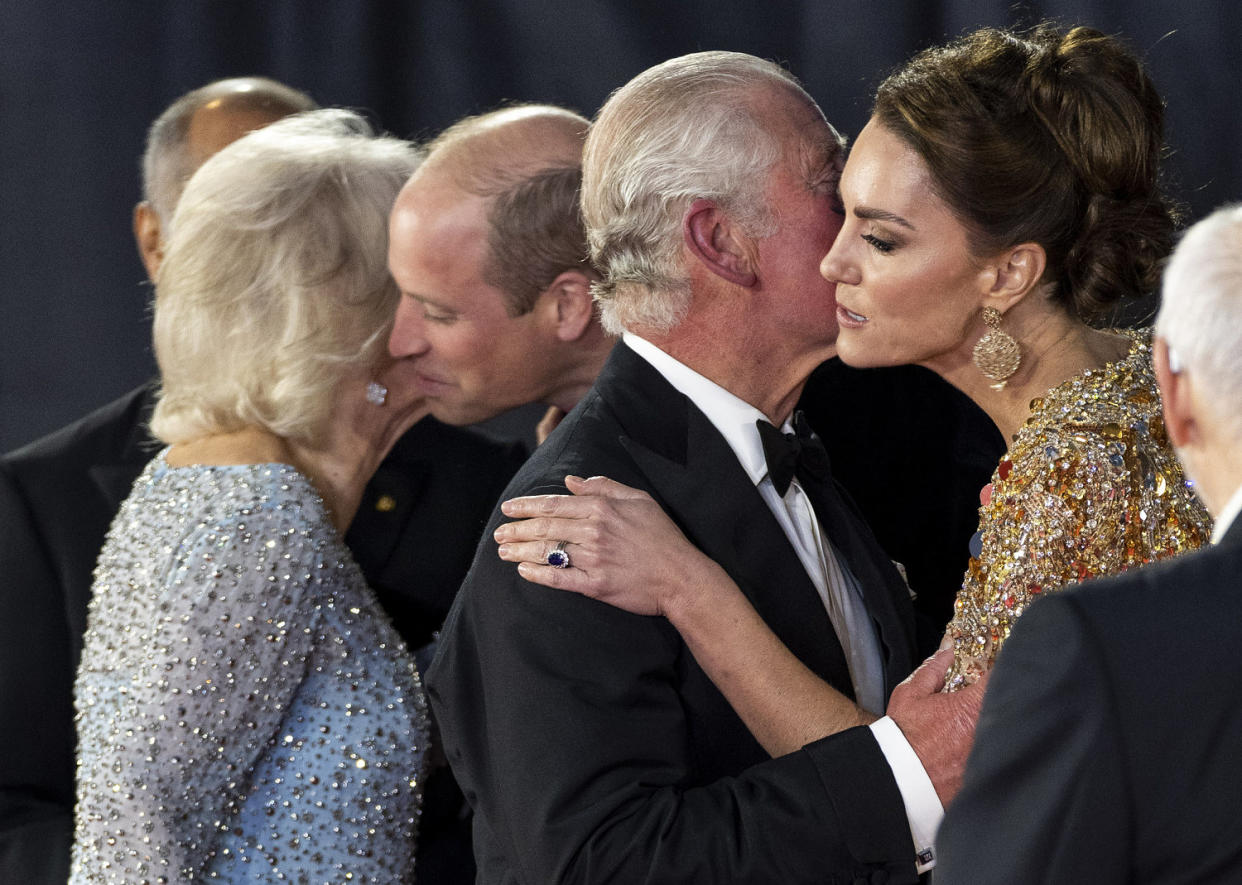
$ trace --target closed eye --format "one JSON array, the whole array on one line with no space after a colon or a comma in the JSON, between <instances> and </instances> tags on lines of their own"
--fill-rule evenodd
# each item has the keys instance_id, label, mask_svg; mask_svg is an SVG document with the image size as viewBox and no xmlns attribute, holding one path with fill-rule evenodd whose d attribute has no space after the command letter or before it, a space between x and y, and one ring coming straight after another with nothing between
<instances>
[{"instance_id":1,"label":"closed eye","mask_svg":"<svg viewBox=\"0 0 1242 885\"><path fill-rule=\"evenodd\" d=\"M871 234L863 234L862 239L870 244L873 248L882 253L890 253L895 247L895 243L881 239Z\"/></svg>"},{"instance_id":2,"label":"closed eye","mask_svg":"<svg viewBox=\"0 0 1242 885\"><path fill-rule=\"evenodd\" d=\"M451 313L439 313L432 310L430 306L424 303L422 310L422 316L426 321L443 324L453 323L456 319L456 315Z\"/></svg>"}]
</instances>

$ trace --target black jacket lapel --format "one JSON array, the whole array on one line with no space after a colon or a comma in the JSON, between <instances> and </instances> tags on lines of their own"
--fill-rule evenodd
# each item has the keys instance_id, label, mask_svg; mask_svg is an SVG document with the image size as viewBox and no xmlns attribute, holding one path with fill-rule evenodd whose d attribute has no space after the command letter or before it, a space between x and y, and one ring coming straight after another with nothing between
<instances>
[{"instance_id":1,"label":"black jacket lapel","mask_svg":"<svg viewBox=\"0 0 1242 885\"><path fill-rule=\"evenodd\" d=\"M659 495L659 502L698 548L722 566L731 575L763 619L799 659L841 691L852 697L852 687L844 655L820 598L783 531L725 440L697 407L668 384L657 371L627 348L618 347L609 365L620 370L621 376L600 387L627 419L622 443Z\"/></svg>"}]
</instances>

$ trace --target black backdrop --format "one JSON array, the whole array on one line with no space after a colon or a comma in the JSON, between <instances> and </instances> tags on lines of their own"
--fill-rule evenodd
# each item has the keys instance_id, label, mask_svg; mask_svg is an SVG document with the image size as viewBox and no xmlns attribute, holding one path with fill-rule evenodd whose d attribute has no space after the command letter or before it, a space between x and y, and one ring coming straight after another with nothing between
<instances>
[{"instance_id":1,"label":"black backdrop","mask_svg":"<svg viewBox=\"0 0 1242 885\"><path fill-rule=\"evenodd\" d=\"M1171 184L1194 218L1242 194L1242 121L1237 94L1242 86L1242 13L1232 0L1066 0L1022 5L982 0L449 0L0 0L0 443L1 451L37 437L134 386L153 373L147 326L148 291L130 234L130 211L138 196L138 162L147 125L175 96L215 78L265 74L307 90L322 104L366 108L386 129L405 137L425 137L462 115L487 109L506 99L560 103L591 115L610 91L641 70L670 56L702 49L736 49L783 61L797 74L843 133L856 133L866 119L870 92L882 75L914 51L980 25L1048 17L1119 33L1144 56L1168 102Z\"/></svg>"}]
</instances>

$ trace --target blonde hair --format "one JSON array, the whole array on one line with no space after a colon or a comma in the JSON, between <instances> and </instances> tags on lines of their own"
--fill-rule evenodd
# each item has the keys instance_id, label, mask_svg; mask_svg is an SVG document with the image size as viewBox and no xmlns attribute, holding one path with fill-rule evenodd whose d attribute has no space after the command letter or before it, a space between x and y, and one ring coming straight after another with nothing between
<instances>
[{"instance_id":1,"label":"blonde hair","mask_svg":"<svg viewBox=\"0 0 1242 885\"><path fill-rule=\"evenodd\" d=\"M362 117L345 110L318 110L290 117L243 137L208 160L188 183L176 210L172 236L156 281L153 337L162 385L150 427L157 437L170 444L256 425L280 436L315 443L328 420L334 391L346 373L375 360L385 342L399 294L386 269L387 218L399 190L417 166L419 155L413 144L375 135Z\"/></svg>"}]
</instances>

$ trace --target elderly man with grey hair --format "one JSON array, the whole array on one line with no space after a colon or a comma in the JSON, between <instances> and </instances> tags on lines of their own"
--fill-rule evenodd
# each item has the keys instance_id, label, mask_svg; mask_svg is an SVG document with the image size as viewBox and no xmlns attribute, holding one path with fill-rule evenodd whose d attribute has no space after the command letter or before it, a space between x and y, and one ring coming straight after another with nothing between
<instances>
[{"instance_id":1,"label":"elderly man with grey hair","mask_svg":"<svg viewBox=\"0 0 1242 885\"><path fill-rule=\"evenodd\" d=\"M834 288L817 271L841 224L835 186L844 157L839 139L813 101L785 70L749 55L712 52L672 59L638 76L609 99L592 128L585 149L582 204L593 258L604 276L596 290L606 328L625 335L589 392L510 484L509 495L563 491L566 475L605 475L650 493L694 542L741 586L761 616L811 670L839 690L843 725L863 721L851 699L877 711L896 687L890 713L873 728L854 727L776 759L768 757L667 621L624 612L580 596L526 583L485 540L444 629L427 684L450 760L473 808L480 883L915 882L940 814L937 787L951 793L969 742L979 693L936 695L941 673L926 668L902 686L914 663L910 601L897 572L823 471L800 471L786 494L777 491L765 465L758 421L786 428L807 375L832 354L836 334ZM569 565L587 549L572 546L549 564Z\"/></svg>"},{"instance_id":2,"label":"elderly man with grey hair","mask_svg":"<svg viewBox=\"0 0 1242 885\"><path fill-rule=\"evenodd\" d=\"M1242 645L1242 523L1242 264L1242 205L1219 210L1187 231L1166 269L1152 355L1162 396L1165 431L1216 522L1211 545L1176 559L1058 593L1036 604L1024 615L998 658L963 787L942 828L943 861L936 882L1237 883L1242 865L1242 827L1238 825L1237 788L1242 779L1242 681L1238 677L1238 650Z\"/></svg>"}]
</instances>

